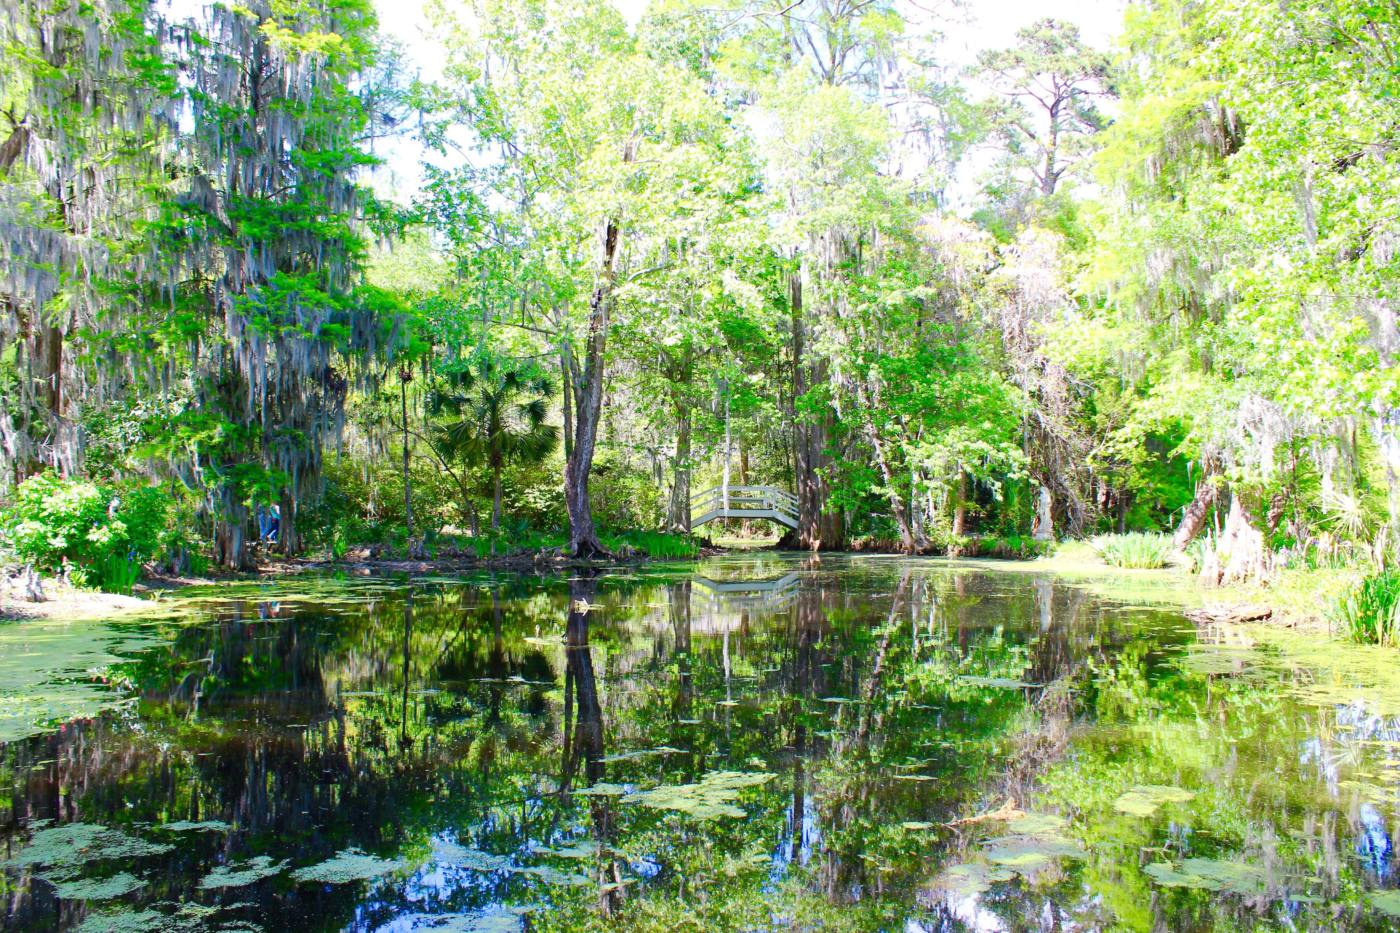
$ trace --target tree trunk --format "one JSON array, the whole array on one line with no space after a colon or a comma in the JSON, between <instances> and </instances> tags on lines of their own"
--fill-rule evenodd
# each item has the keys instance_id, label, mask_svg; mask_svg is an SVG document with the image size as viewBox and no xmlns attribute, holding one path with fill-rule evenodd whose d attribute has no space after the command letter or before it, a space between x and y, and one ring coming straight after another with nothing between
<instances>
[{"instance_id":1,"label":"tree trunk","mask_svg":"<svg viewBox=\"0 0 1400 933\"><path fill-rule=\"evenodd\" d=\"M1034 540L1045 542L1054 540L1052 507L1053 501L1048 486L1041 485L1038 496L1036 513L1032 529L1032 535Z\"/></svg>"},{"instance_id":2,"label":"tree trunk","mask_svg":"<svg viewBox=\"0 0 1400 933\"><path fill-rule=\"evenodd\" d=\"M691 411L687 404L677 403L677 430L671 494L668 510L668 529L676 533L688 534L691 530L690 497Z\"/></svg>"},{"instance_id":3,"label":"tree trunk","mask_svg":"<svg viewBox=\"0 0 1400 933\"><path fill-rule=\"evenodd\" d=\"M575 395L574 442L565 463L564 480L566 504L570 522L569 555L578 558L607 556L607 552L599 541L593 519L589 494L589 479L596 446L602 403L608 321L612 303L619 230L616 222L608 221L602 231L602 260L597 283L592 293L582 383Z\"/></svg>"},{"instance_id":4,"label":"tree trunk","mask_svg":"<svg viewBox=\"0 0 1400 933\"><path fill-rule=\"evenodd\" d=\"M407 414L406 387L411 376L405 368L400 370L401 394L402 440L402 466L404 490L406 533L410 539L413 533L413 527L411 503L410 456Z\"/></svg>"},{"instance_id":5,"label":"tree trunk","mask_svg":"<svg viewBox=\"0 0 1400 933\"><path fill-rule=\"evenodd\" d=\"M1218 488L1212 481L1212 474L1206 474L1198 485L1194 498L1185 508L1180 522L1173 536L1173 548L1182 552L1187 546L1203 529L1210 511L1218 494Z\"/></svg>"},{"instance_id":6,"label":"tree trunk","mask_svg":"<svg viewBox=\"0 0 1400 933\"><path fill-rule=\"evenodd\" d=\"M503 513L502 480L502 474L503 468L501 463L492 463L493 481L493 500L491 520L491 529L493 533L499 532Z\"/></svg>"},{"instance_id":7,"label":"tree trunk","mask_svg":"<svg viewBox=\"0 0 1400 933\"><path fill-rule=\"evenodd\" d=\"M966 535L966 523L967 474L960 466L954 490L954 505L951 534L955 538L960 538Z\"/></svg>"},{"instance_id":8,"label":"tree trunk","mask_svg":"<svg viewBox=\"0 0 1400 933\"><path fill-rule=\"evenodd\" d=\"M253 565L246 535L247 510L240 504L227 509L216 519L215 536L215 560L218 565L232 571L245 571L253 569Z\"/></svg>"},{"instance_id":9,"label":"tree trunk","mask_svg":"<svg viewBox=\"0 0 1400 933\"><path fill-rule=\"evenodd\" d=\"M292 489L288 489L280 495L277 538L279 546L285 555L294 555L300 553L302 548L297 519L297 499Z\"/></svg>"},{"instance_id":10,"label":"tree trunk","mask_svg":"<svg viewBox=\"0 0 1400 933\"><path fill-rule=\"evenodd\" d=\"M1238 582L1259 581L1267 578L1271 567L1271 556L1262 533L1254 527L1243 507L1241 497L1237 494L1232 497L1231 505L1224 528L1215 547L1204 563L1201 575L1202 583L1207 586L1225 585Z\"/></svg>"},{"instance_id":11,"label":"tree trunk","mask_svg":"<svg viewBox=\"0 0 1400 933\"><path fill-rule=\"evenodd\" d=\"M915 537L905 505L904 499L896 484L883 441L870 415L871 410L863 386L858 386L858 400L864 412L863 420L867 438L871 446L886 489L886 497L900 533L902 553L913 554L916 550ZM874 400L878 405L878 394Z\"/></svg>"},{"instance_id":12,"label":"tree trunk","mask_svg":"<svg viewBox=\"0 0 1400 933\"><path fill-rule=\"evenodd\" d=\"M817 421L798 410L798 399L813 386L825 381L826 373L819 363L809 368L804 358L806 337L803 316L803 289L801 272L790 275L793 405L790 413L792 420L796 494L798 499L799 522L794 541L798 546L810 550L839 549L844 542L844 530L840 514L826 512L827 484L820 471L826 464L826 443L832 419L829 415Z\"/></svg>"}]
</instances>

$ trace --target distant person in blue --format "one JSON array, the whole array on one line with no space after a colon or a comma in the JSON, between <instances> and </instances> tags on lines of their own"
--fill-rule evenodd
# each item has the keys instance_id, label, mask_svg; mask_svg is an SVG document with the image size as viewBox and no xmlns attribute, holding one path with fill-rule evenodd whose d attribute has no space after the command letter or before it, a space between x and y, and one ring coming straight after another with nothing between
<instances>
[{"instance_id":1,"label":"distant person in blue","mask_svg":"<svg viewBox=\"0 0 1400 933\"><path fill-rule=\"evenodd\" d=\"M270 506L259 506L257 510L257 516L259 527L259 538L270 543L277 543L280 529L280 505L274 504Z\"/></svg>"}]
</instances>

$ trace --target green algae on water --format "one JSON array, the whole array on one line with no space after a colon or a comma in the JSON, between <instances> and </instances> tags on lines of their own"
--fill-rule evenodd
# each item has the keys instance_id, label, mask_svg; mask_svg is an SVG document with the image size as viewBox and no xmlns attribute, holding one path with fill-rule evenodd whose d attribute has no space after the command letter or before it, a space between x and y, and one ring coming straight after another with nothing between
<instances>
[{"instance_id":1,"label":"green algae on water","mask_svg":"<svg viewBox=\"0 0 1400 933\"><path fill-rule=\"evenodd\" d=\"M154 829L172 832L225 832L232 828L230 824L221 820L189 821L183 820L153 827Z\"/></svg>"},{"instance_id":2,"label":"green algae on water","mask_svg":"<svg viewBox=\"0 0 1400 933\"><path fill-rule=\"evenodd\" d=\"M1037 869L1058 858L1084 859L1087 853L1079 844L1068 839L1048 836L1013 836L990 840L985 854L990 862L1019 871L1025 871Z\"/></svg>"},{"instance_id":3,"label":"green algae on water","mask_svg":"<svg viewBox=\"0 0 1400 933\"><path fill-rule=\"evenodd\" d=\"M935 891L957 897L970 897L986 892L993 883L1011 880L1016 874L1009 869L974 862L954 864L944 869L931 885Z\"/></svg>"},{"instance_id":4,"label":"green algae on water","mask_svg":"<svg viewBox=\"0 0 1400 933\"><path fill-rule=\"evenodd\" d=\"M1017 679L1002 677L971 675L960 675L954 679L959 684L970 686L999 689L1015 689L1035 687L1036 685Z\"/></svg>"},{"instance_id":5,"label":"green algae on water","mask_svg":"<svg viewBox=\"0 0 1400 933\"><path fill-rule=\"evenodd\" d=\"M707 772L698 783L660 786L651 790L635 792L622 797L624 803L636 803L649 808L673 811L704 820L721 817L742 818L746 812L732 803L743 789L762 785L773 779L774 774L758 772L725 772Z\"/></svg>"},{"instance_id":6,"label":"green algae on water","mask_svg":"<svg viewBox=\"0 0 1400 933\"><path fill-rule=\"evenodd\" d=\"M254 883L281 873L288 864L285 860L274 863L270 856L262 855L241 863L217 866L199 882L199 888L207 890L240 887Z\"/></svg>"},{"instance_id":7,"label":"green algae on water","mask_svg":"<svg viewBox=\"0 0 1400 933\"><path fill-rule=\"evenodd\" d=\"M1165 862L1154 863L1145 867L1144 872L1164 887L1180 887L1243 895L1261 894L1267 886L1267 873L1258 866L1242 862L1189 857L1178 866Z\"/></svg>"},{"instance_id":8,"label":"green algae on water","mask_svg":"<svg viewBox=\"0 0 1400 933\"><path fill-rule=\"evenodd\" d=\"M1180 788L1163 785L1135 785L1114 801L1114 808L1120 812L1139 817L1149 817L1155 814L1160 807L1168 803L1185 803L1195 798L1195 793Z\"/></svg>"},{"instance_id":9,"label":"green algae on water","mask_svg":"<svg viewBox=\"0 0 1400 933\"><path fill-rule=\"evenodd\" d=\"M464 846L458 843L444 840L435 840L433 846L433 854L436 861L467 870L485 873L509 870L511 866L510 861L507 857L486 852Z\"/></svg>"},{"instance_id":10,"label":"green algae on water","mask_svg":"<svg viewBox=\"0 0 1400 933\"><path fill-rule=\"evenodd\" d=\"M523 928L523 915L529 912L525 908L492 906L478 913L416 914L404 918L416 930L428 930L434 933L519 933Z\"/></svg>"},{"instance_id":11,"label":"green algae on water","mask_svg":"<svg viewBox=\"0 0 1400 933\"><path fill-rule=\"evenodd\" d=\"M144 886L144 882L125 871L105 878L82 878L61 880L45 876L54 886L57 898L70 900L106 900L122 897Z\"/></svg>"},{"instance_id":12,"label":"green algae on water","mask_svg":"<svg viewBox=\"0 0 1400 933\"><path fill-rule=\"evenodd\" d=\"M1392 917L1400 918L1400 890L1370 891L1367 896L1368 902L1379 911Z\"/></svg>"},{"instance_id":13,"label":"green algae on water","mask_svg":"<svg viewBox=\"0 0 1400 933\"><path fill-rule=\"evenodd\" d=\"M341 851L325 861L296 870L291 876L297 882L310 882L332 884L340 884L371 880L407 868L408 861L400 859L382 859L352 847Z\"/></svg>"},{"instance_id":14,"label":"green algae on water","mask_svg":"<svg viewBox=\"0 0 1400 933\"><path fill-rule=\"evenodd\" d=\"M79 933L201 933L210 929L222 933L262 933L262 927L245 921L215 922L213 916L224 910L238 908L246 905L209 906L192 903L183 903L172 914L150 909L99 912L90 914L78 928Z\"/></svg>"},{"instance_id":15,"label":"green algae on water","mask_svg":"<svg viewBox=\"0 0 1400 933\"><path fill-rule=\"evenodd\" d=\"M605 782L601 782L588 787L579 789L572 792L577 796L620 797L628 793L627 788L623 785Z\"/></svg>"},{"instance_id":16,"label":"green algae on water","mask_svg":"<svg viewBox=\"0 0 1400 933\"><path fill-rule=\"evenodd\" d=\"M33 865L75 869L95 860L130 859L163 854L172 850L174 845L150 842L115 829L88 823L69 823L38 829L11 863L18 866Z\"/></svg>"}]
</instances>

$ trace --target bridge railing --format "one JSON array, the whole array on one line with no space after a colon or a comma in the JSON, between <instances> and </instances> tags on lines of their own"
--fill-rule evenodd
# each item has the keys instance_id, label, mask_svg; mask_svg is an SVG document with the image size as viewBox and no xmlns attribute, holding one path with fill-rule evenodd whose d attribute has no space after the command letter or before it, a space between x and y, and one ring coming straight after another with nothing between
<instances>
[{"instance_id":1,"label":"bridge railing","mask_svg":"<svg viewBox=\"0 0 1400 933\"><path fill-rule=\"evenodd\" d=\"M754 509L777 508L796 513L798 506L797 497L788 491L776 487L756 486L730 486L727 490L723 487L716 487L705 491L692 499L692 512L703 512L712 508L739 509Z\"/></svg>"},{"instance_id":2,"label":"bridge railing","mask_svg":"<svg viewBox=\"0 0 1400 933\"><path fill-rule=\"evenodd\" d=\"M704 491L693 498L691 503L692 525L699 525L718 518L769 518L791 527L796 527L798 512L798 501L796 496L782 488L763 486L739 485L726 487L717 487Z\"/></svg>"}]
</instances>

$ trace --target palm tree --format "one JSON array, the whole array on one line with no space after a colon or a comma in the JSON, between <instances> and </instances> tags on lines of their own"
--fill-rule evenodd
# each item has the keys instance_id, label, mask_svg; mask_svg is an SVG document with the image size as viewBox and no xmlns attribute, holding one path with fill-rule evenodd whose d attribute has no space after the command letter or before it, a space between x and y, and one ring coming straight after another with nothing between
<instances>
[{"instance_id":1,"label":"palm tree","mask_svg":"<svg viewBox=\"0 0 1400 933\"><path fill-rule=\"evenodd\" d=\"M502 470L507 463L530 465L540 463L554 451L559 439L559 428L545 422L554 387L548 376L533 365L481 353L471 358L463 368L441 375L427 402L430 416L446 419L434 428L439 446L446 455L469 462L484 463L490 471L493 485L492 532L499 531L502 508Z\"/></svg>"}]
</instances>

